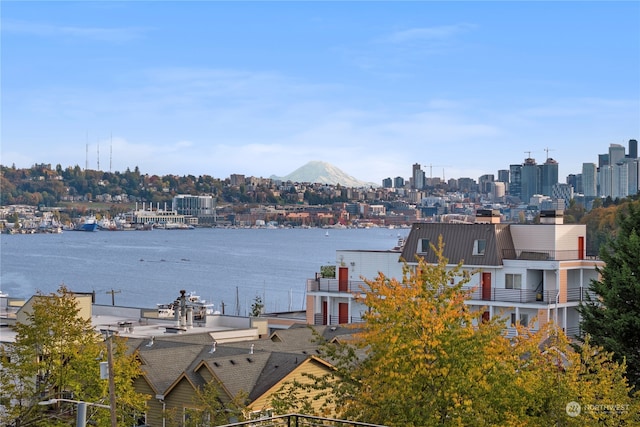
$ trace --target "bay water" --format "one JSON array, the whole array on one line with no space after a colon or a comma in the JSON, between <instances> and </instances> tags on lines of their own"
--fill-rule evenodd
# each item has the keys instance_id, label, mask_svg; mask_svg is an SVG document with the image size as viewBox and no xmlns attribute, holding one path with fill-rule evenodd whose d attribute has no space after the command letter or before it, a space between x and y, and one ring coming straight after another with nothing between
<instances>
[{"instance_id":1,"label":"bay water","mask_svg":"<svg viewBox=\"0 0 640 427\"><path fill-rule=\"evenodd\" d=\"M314 277L322 265L335 265L337 250L387 250L395 246L399 237L406 237L409 230L380 228L360 229L244 229L199 228L192 230L110 231L87 232L67 231L60 234L0 235L0 291L12 297L27 299L38 291L48 294L57 290L61 284L76 292L96 292L96 303L110 305L113 297L117 306L152 308L158 304L171 302L177 298L181 289L195 293L221 311L224 303L224 313L246 315L257 296L263 299L266 311L273 312L305 309L306 280Z\"/></svg>"}]
</instances>

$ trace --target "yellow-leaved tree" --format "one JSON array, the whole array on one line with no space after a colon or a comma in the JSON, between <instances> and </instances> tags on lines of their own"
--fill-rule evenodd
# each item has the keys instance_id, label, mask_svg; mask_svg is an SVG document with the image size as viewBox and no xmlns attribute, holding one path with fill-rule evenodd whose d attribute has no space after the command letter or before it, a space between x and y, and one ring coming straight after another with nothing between
<instances>
[{"instance_id":1,"label":"yellow-leaved tree","mask_svg":"<svg viewBox=\"0 0 640 427\"><path fill-rule=\"evenodd\" d=\"M329 414L336 417L390 426L424 426L447 425L502 426L594 425L602 422L620 425L637 423L638 401L628 395L629 388L624 377L624 366L612 361L609 354L587 343L577 352L563 333L552 328L532 331L520 326L517 338L509 338L503 333L505 324L496 318L483 322L480 312L472 312L464 302L469 296L463 288L469 281L469 276L462 273L461 265L451 266L443 255L444 244L441 238L437 246L432 246L439 262L430 265L420 258L415 266L405 265L401 280L380 275L373 280L365 280L367 287L362 289L362 301L369 309L357 331L353 342L324 343L322 356L336 367L332 373L314 379L312 384L295 383L285 386L272 402L278 412L303 408L291 397L301 395L290 391L296 388L321 389L327 404L320 415ZM599 405L618 405L616 411L596 411ZM573 403L578 403L584 410L582 415L576 415Z\"/></svg>"}]
</instances>

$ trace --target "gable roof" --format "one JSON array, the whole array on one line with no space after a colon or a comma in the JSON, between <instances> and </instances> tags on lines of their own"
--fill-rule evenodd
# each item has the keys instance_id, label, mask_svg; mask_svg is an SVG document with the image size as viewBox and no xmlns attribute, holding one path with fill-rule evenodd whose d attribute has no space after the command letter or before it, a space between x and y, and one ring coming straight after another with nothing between
<instances>
[{"instance_id":1,"label":"gable roof","mask_svg":"<svg viewBox=\"0 0 640 427\"><path fill-rule=\"evenodd\" d=\"M428 263L436 263L437 261L434 251L430 249L425 253L418 252L422 239L428 239L431 244L437 245L439 237L442 236L444 245L444 255L448 260L450 264L457 264L461 262L465 265L479 266L486 265L498 266L503 264L503 257L505 253L513 252L514 246L509 224L487 224L483 223L471 224L429 223L415 223L412 227L402 252L402 257L407 263L412 264L416 263L416 257L424 258ZM475 240L484 240L486 245L484 255L473 255L474 245Z\"/></svg>"}]
</instances>

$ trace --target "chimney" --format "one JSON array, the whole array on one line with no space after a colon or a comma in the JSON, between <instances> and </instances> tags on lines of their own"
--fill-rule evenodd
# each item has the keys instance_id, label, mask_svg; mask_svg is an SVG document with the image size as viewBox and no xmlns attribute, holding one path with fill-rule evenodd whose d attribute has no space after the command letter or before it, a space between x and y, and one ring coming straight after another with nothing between
<instances>
[{"instance_id":1,"label":"chimney","mask_svg":"<svg viewBox=\"0 0 640 427\"><path fill-rule=\"evenodd\" d=\"M476 214L475 223L488 224L498 224L501 222L500 215L500 211L497 209L477 209Z\"/></svg>"},{"instance_id":2,"label":"chimney","mask_svg":"<svg viewBox=\"0 0 640 427\"><path fill-rule=\"evenodd\" d=\"M563 210L542 210L540 213L540 224L553 225L558 225L563 224Z\"/></svg>"}]
</instances>

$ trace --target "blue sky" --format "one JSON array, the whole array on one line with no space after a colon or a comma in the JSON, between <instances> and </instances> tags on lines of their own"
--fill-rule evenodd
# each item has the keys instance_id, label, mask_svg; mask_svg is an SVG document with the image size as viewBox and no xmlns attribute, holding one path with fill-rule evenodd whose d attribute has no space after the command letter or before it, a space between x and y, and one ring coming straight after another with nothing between
<instances>
[{"instance_id":1,"label":"blue sky","mask_svg":"<svg viewBox=\"0 0 640 427\"><path fill-rule=\"evenodd\" d=\"M568 173L580 173L582 162L595 162L611 143L626 144L629 139L640 139L640 2L218 2L214 1L30 2L1 2L1 164L27 168L36 162L95 168L118 171L137 166L147 174L210 175L224 179L234 173L256 176L286 175L311 160L326 161L359 179L380 183L384 177L410 177L412 163L421 163L427 175L475 178L524 161L528 151L541 164L548 154L559 162L561 182Z\"/></svg>"}]
</instances>

